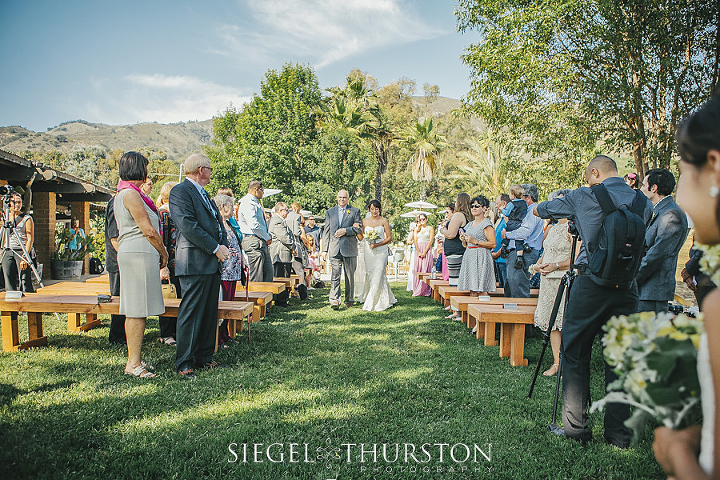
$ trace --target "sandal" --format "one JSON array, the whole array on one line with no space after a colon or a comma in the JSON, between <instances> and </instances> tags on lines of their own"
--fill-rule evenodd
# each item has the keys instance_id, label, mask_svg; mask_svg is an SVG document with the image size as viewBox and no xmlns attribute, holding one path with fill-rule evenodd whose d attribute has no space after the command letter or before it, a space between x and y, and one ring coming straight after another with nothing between
<instances>
[{"instance_id":1,"label":"sandal","mask_svg":"<svg viewBox=\"0 0 720 480\"><path fill-rule=\"evenodd\" d=\"M130 372L129 373L126 369L124 373L127 375L131 375L140 378L152 378L156 376L156 374L150 372L142 365L138 365L135 369Z\"/></svg>"},{"instance_id":2,"label":"sandal","mask_svg":"<svg viewBox=\"0 0 720 480\"><path fill-rule=\"evenodd\" d=\"M153 371L155 370L154 367L148 364L143 361L142 360L140 366L141 366L147 370L149 371Z\"/></svg>"}]
</instances>

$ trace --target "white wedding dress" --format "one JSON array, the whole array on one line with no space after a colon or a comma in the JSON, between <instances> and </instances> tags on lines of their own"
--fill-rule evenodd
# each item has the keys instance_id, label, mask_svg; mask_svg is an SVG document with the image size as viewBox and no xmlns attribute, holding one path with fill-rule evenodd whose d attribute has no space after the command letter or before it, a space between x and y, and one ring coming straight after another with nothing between
<instances>
[{"instance_id":1,"label":"white wedding dress","mask_svg":"<svg viewBox=\"0 0 720 480\"><path fill-rule=\"evenodd\" d=\"M371 249L366 239L364 242L365 279L362 299L364 299L363 310L368 311L383 311L394 305L397 301L392 292L386 274L386 268L388 261L388 247L385 245ZM385 236L384 226L372 227L378 232L378 241L384 240Z\"/></svg>"},{"instance_id":2,"label":"white wedding dress","mask_svg":"<svg viewBox=\"0 0 720 480\"><path fill-rule=\"evenodd\" d=\"M698 377L701 387L701 401L703 416L703 422L700 449L699 463L702 468L708 475L712 475L713 467L714 438L713 434L714 430L715 402L712 373L710 364L707 334L703 333L701 337L700 345L697 358L697 369Z\"/></svg>"}]
</instances>

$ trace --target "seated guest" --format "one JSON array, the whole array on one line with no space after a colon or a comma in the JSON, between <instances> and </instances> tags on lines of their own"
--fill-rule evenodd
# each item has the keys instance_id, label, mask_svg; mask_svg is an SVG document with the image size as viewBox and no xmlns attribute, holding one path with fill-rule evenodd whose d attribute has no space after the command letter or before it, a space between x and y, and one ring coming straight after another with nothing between
<instances>
[{"instance_id":1,"label":"seated guest","mask_svg":"<svg viewBox=\"0 0 720 480\"><path fill-rule=\"evenodd\" d=\"M141 348L147 316L161 315L165 310L161 287L159 270L167 265L168 255L159 232L159 220L157 209L151 200L141 192L140 187L146 180L148 160L138 152L127 152L121 158L118 165L120 178L114 203L114 212L119 233L117 258L122 286L120 293L119 313L126 316L125 325L128 353L128 358L124 373L142 378L154 377L150 367L142 361Z\"/></svg>"},{"instance_id":2,"label":"seated guest","mask_svg":"<svg viewBox=\"0 0 720 480\"><path fill-rule=\"evenodd\" d=\"M550 223L546 229L542 245L543 253L540 259L531 268L542 275L537 306L534 318L534 325L544 331L548 328L551 314L562 277L565 271L570 268L572 239L568 231L568 218L560 218L555 224ZM550 334L550 340L554 361L552 366L542 374L546 376L551 376L557 373L559 366L559 360L562 324L566 292L564 292L553 328ZM558 190L549 195L548 200L563 197L570 190Z\"/></svg>"},{"instance_id":3,"label":"seated guest","mask_svg":"<svg viewBox=\"0 0 720 480\"><path fill-rule=\"evenodd\" d=\"M223 262L223 268L221 274L221 279L222 299L225 301L234 301L237 281L241 281L243 277L243 258L241 245L241 241L234 229L229 222L234 212L234 201L232 197L220 194L213 198L217 206L223 219L225 229L227 232L228 242L228 246L230 253L228 259ZM218 343L221 346L226 346L231 340L230 333L228 327L229 321L225 318L219 328Z\"/></svg>"},{"instance_id":4,"label":"seated guest","mask_svg":"<svg viewBox=\"0 0 720 480\"><path fill-rule=\"evenodd\" d=\"M177 298L182 298L182 292L179 280L175 273L175 250L177 235L177 229L170 215L169 206L169 195L172 188L178 183L171 181L164 184L161 188L156 204L162 229L163 244L168 252L168 263L166 267L161 270L161 279L174 285ZM176 323L177 319L175 317L159 316L160 340L167 345L172 346L176 346Z\"/></svg>"},{"instance_id":5,"label":"seated guest","mask_svg":"<svg viewBox=\"0 0 720 480\"><path fill-rule=\"evenodd\" d=\"M32 281L33 274L30 265L24 257L23 246L33 263L35 262L34 237L34 222L30 215L22 212L23 203L22 196L15 191L10 198L9 221L14 227L14 231L17 235L9 235L9 249L0 252L2 256L2 273L6 290L21 290L25 292L34 292ZM14 312L13 316L18 315Z\"/></svg>"}]
</instances>

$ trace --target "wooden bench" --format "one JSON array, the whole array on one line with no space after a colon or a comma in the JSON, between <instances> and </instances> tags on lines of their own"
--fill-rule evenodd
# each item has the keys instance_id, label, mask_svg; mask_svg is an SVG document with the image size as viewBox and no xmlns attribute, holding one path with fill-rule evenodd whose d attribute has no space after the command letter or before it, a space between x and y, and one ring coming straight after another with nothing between
<instances>
[{"instance_id":1,"label":"wooden bench","mask_svg":"<svg viewBox=\"0 0 720 480\"><path fill-rule=\"evenodd\" d=\"M537 306L537 298L524 298L502 297L493 297L491 296L489 301L483 300L479 300L477 296L451 296L450 301L451 309L460 313L462 322L466 324L470 328L474 327L474 320L470 322L467 311L469 305L478 304L483 304L502 305L505 303L514 303L520 305L526 305Z\"/></svg>"},{"instance_id":2,"label":"wooden bench","mask_svg":"<svg viewBox=\"0 0 720 480\"><path fill-rule=\"evenodd\" d=\"M92 316L87 319L96 318L100 314L119 314L119 297L113 297L110 303L97 303L97 295L59 295L43 293L29 293L19 299L6 300L3 292L0 296L0 309L3 344L3 351L14 351L38 346L47 345L47 338L43 335L42 318L42 313L65 313L79 315L83 314ZM240 331L242 331L242 319L252 314L253 310L253 302L236 302L220 301L218 307L218 319L228 319L234 322L240 320ZM12 312L27 312L28 320L29 340L23 343L19 342L18 318L12 319ZM165 316L176 317L181 299L165 299ZM91 327L81 327L81 331Z\"/></svg>"},{"instance_id":3,"label":"wooden bench","mask_svg":"<svg viewBox=\"0 0 720 480\"><path fill-rule=\"evenodd\" d=\"M450 298L454 296L474 296L473 292L465 290L459 290L457 286L444 285L440 285L438 288L441 303L445 307L450 305Z\"/></svg>"},{"instance_id":4,"label":"wooden bench","mask_svg":"<svg viewBox=\"0 0 720 480\"><path fill-rule=\"evenodd\" d=\"M254 323L259 321L267 315L267 307L272 303L273 297L272 292L266 291L249 291L247 300L254 303L253 313L251 321ZM235 301L246 301L245 293L246 293L244 288L241 290L236 290L235 295Z\"/></svg>"},{"instance_id":5,"label":"wooden bench","mask_svg":"<svg viewBox=\"0 0 720 480\"><path fill-rule=\"evenodd\" d=\"M432 290L432 296L434 300L438 301L440 300L439 289L440 286L449 285L449 282L441 279L425 279L426 283L429 285Z\"/></svg>"},{"instance_id":6,"label":"wooden bench","mask_svg":"<svg viewBox=\"0 0 720 480\"><path fill-rule=\"evenodd\" d=\"M102 283L109 284L109 274L105 274L95 277L91 277L85 280L85 283Z\"/></svg>"},{"instance_id":7,"label":"wooden bench","mask_svg":"<svg viewBox=\"0 0 720 480\"><path fill-rule=\"evenodd\" d=\"M488 305L470 304L468 308L468 316L476 320L478 324L477 332L477 339L481 338L481 331L486 346L493 346L497 345L495 338L496 323L501 325L500 338L500 357L510 357L511 366L528 366L528 360L524 358L525 325L534 323L535 306L519 305L517 310L504 309L502 305Z\"/></svg>"},{"instance_id":8,"label":"wooden bench","mask_svg":"<svg viewBox=\"0 0 720 480\"><path fill-rule=\"evenodd\" d=\"M248 287L249 291L256 291L269 292L273 294L278 294L282 292L286 289L286 282L250 282Z\"/></svg>"}]
</instances>

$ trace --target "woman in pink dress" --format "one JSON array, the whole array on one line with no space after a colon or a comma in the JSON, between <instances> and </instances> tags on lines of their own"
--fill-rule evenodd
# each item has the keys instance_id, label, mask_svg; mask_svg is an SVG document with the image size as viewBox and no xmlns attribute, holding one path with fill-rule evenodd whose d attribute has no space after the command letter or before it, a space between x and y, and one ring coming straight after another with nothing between
<instances>
[{"instance_id":1,"label":"woman in pink dress","mask_svg":"<svg viewBox=\"0 0 720 480\"><path fill-rule=\"evenodd\" d=\"M425 214L419 214L414 237L414 243L416 252L415 263L415 273L425 272L428 273L431 271L434 261L432 250L434 235L434 230L432 226L427 225L427 218ZM431 290L427 284L416 275L414 281L413 296L431 296Z\"/></svg>"}]
</instances>

